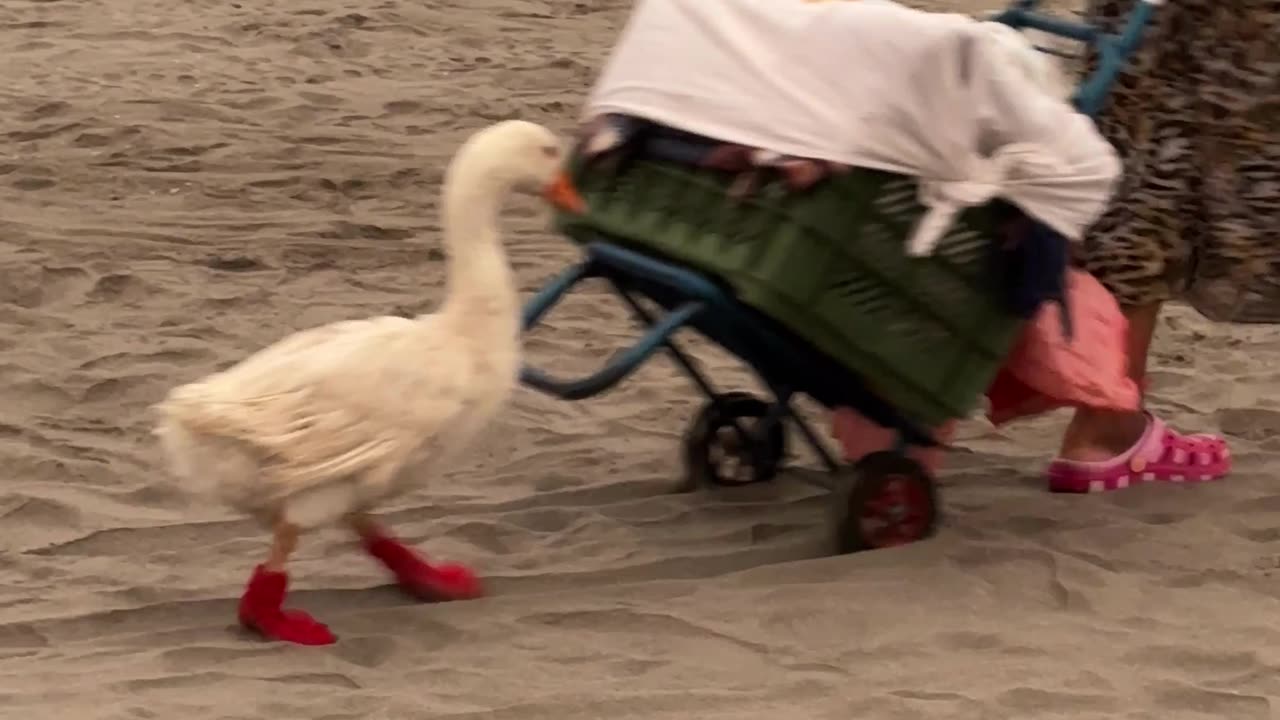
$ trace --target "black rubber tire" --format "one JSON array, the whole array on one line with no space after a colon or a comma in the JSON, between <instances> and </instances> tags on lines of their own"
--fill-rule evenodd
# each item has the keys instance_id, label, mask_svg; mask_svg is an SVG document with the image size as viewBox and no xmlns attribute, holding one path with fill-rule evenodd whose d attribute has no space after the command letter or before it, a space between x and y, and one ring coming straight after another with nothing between
<instances>
[{"instance_id":1,"label":"black rubber tire","mask_svg":"<svg viewBox=\"0 0 1280 720\"><path fill-rule=\"evenodd\" d=\"M684 457L687 480L691 488L706 487L735 487L771 481L775 478L787 452L786 425L782 420L774 424L763 439L755 436L759 421L766 417L771 407L769 403L749 393L735 391L722 394L706 404L694 419L684 437ZM724 446L725 439L739 435L733 429L734 420L743 422L743 431L752 437L747 441L730 448ZM740 473L731 476L726 474L721 453L732 453L739 464Z\"/></svg>"},{"instance_id":2,"label":"black rubber tire","mask_svg":"<svg viewBox=\"0 0 1280 720\"><path fill-rule=\"evenodd\" d=\"M839 553L850 553L895 546L926 539L935 532L940 519L935 482L919 463L897 452L883 451L868 454L852 468L853 481L835 496L837 504L836 543Z\"/></svg>"}]
</instances>

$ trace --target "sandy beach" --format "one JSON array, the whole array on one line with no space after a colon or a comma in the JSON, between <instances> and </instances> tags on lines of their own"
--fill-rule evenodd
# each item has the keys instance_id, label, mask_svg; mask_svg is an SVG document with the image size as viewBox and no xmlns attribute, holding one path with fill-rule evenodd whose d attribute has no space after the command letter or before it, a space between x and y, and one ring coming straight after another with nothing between
<instances>
[{"instance_id":1,"label":"sandy beach","mask_svg":"<svg viewBox=\"0 0 1280 720\"><path fill-rule=\"evenodd\" d=\"M524 389L472 460L387 510L387 521L433 556L470 563L491 579L491 598L447 605L414 604L340 531L305 537L293 570L293 602L329 623L341 640L324 649L265 644L234 626L235 602L267 539L257 525L185 493L159 464L148 408L172 386L201 377L297 329L335 320L432 308L443 288L436 198L444 163L466 134L500 118L521 117L565 131L628 10L627 0L245 1L237 0L6 0L0 13L0 465L0 719L31 720L623 720L909 720L1271 718L1280 677L1280 329L1214 326L1183 307L1169 311L1157 340L1152 407L1180 428L1228 432L1238 464L1229 480L1199 487L1151 486L1100 496L1050 496L1041 475L1065 419L1061 414L999 429L967 422L941 481L945 526L931 542L844 558L828 556L828 498L788 475L772 487L717 494L677 493L680 437L700 398L667 360L656 361L605 398L565 404ZM532 360L562 375L584 371L637 334L621 306L596 287L567 302L527 344ZM523 198L507 211L510 254L526 293L577 257L574 248L548 231L546 210ZM734 359L702 344L699 354L725 389L752 385Z\"/></svg>"}]
</instances>

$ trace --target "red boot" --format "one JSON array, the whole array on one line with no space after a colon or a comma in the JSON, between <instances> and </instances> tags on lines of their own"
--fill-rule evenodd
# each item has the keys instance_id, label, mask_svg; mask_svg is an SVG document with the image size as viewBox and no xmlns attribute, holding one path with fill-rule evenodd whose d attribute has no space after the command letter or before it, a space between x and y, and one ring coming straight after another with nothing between
<instances>
[{"instance_id":1,"label":"red boot","mask_svg":"<svg viewBox=\"0 0 1280 720\"><path fill-rule=\"evenodd\" d=\"M425 601L443 601L473 599L483 595L481 582L470 569L458 564L431 565L424 560L412 549L393 538L383 536L365 540L365 549L374 557L383 563L395 576L400 586L408 592Z\"/></svg>"},{"instance_id":2,"label":"red boot","mask_svg":"<svg viewBox=\"0 0 1280 720\"><path fill-rule=\"evenodd\" d=\"M287 587L287 573L269 571L259 564L251 578L239 604L239 619L242 624L267 638L303 645L325 645L334 643L336 639L327 626L317 621L305 612L283 608Z\"/></svg>"}]
</instances>

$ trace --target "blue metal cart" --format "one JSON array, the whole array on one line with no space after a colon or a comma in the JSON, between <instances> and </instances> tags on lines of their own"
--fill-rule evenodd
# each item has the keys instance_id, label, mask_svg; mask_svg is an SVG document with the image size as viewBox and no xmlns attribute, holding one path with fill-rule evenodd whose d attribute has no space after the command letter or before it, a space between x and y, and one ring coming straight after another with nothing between
<instances>
[{"instance_id":1,"label":"blue metal cart","mask_svg":"<svg viewBox=\"0 0 1280 720\"><path fill-rule=\"evenodd\" d=\"M938 521L935 484L922 467L902 453L909 446L933 446L933 438L870 392L856 375L795 336L786 328L736 299L720 282L697 271L624 247L603 235L585 246L585 258L545 285L524 307L524 329L532 329L580 280L603 277L647 331L634 345L620 352L595 373L576 379L558 379L530 366L522 371L523 384L556 397L572 401L593 397L614 387L661 349L670 354L708 400L684 437L684 459L690 487L736 485L770 481L777 473L787 454L787 423L795 427L831 473L808 478L836 494L840 519L835 530L838 551L849 552L900 544L930 536ZM1118 74L1139 46L1144 30L1163 0L1139 0L1120 33L1108 33L1086 24L1061 20L1036 12L1041 0L1019 0L993 19L1019 29L1032 29L1085 44L1095 52L1094 69L1077 89L1072 101L1081 112L1096 118ZM847 470L827 450L813 429L792 410L791 399L800 392L828 407L852 407L878 424L898 430L899 449L871 454ZM680 328L691 328L733 353L753 369L774 397L769 401L740 391L720 392L692 358L671 339ZM660 315L644 308L642 297L664 308ZM1045 52L1072 57L1054 49L1039 48Z\"/></svg>"}]
</instances>

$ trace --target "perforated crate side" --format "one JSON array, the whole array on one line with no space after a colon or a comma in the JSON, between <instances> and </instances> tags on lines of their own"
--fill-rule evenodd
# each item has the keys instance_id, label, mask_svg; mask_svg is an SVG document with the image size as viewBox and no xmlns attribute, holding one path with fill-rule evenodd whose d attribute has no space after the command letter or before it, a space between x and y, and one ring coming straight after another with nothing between
<instances>
[{"instance_id":1,"label":"perforated crate side","mask_svg":"<svg viewBox=\"0 0 1280 720\"><path fill-rule=\"evenodd\" d=\"M908 258L903 251L906 237L922 213L914 179L864 169L832 178L812 192L793 193L775 183L746 198L729 198L725 174L640 160L622 173L579 173L578 185L592 211L589 218L560 217L561 228L581 243L589 239L589 229L643 251L654 252L722 279L732 287L740 300L776 320L859 375L911 420L931 424L968 413L992 378L1021 324L994 300L987 261L992 235L991 220L983 210L967 212L929 258Z\"/></svg>"}]
</instances>

